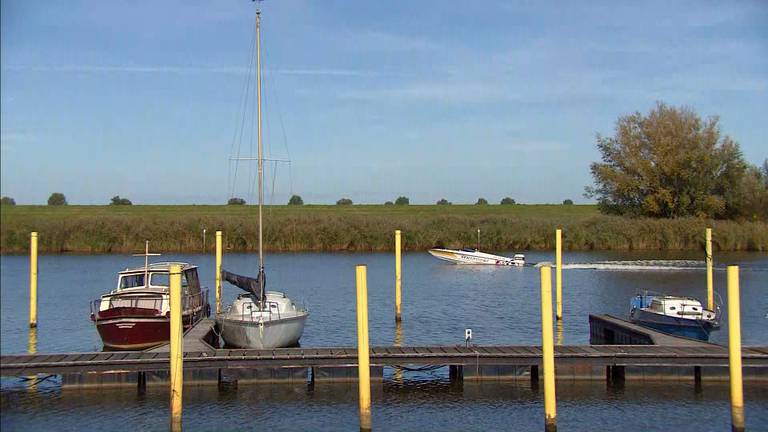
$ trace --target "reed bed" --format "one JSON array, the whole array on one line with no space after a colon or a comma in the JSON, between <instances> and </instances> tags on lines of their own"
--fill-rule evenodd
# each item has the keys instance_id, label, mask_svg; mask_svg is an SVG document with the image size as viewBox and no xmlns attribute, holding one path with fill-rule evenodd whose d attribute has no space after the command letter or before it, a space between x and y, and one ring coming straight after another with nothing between
<instances>
[{"instance_id":1,"label":"reed bed","mask_svg":"<svg viewBox=\"0 0 768 432\"><path fill-rule=\"evenodd\" d=\"M563 228L564 247L569 250L704 250L704 228L712 226L715 249L723 251L768 251L768 225L763 222L716 221L692 218L669 219L630 218L602 215L591 205L521 205L383 206L379 205L329 206L306 205L302 206L266 206L265 211L265 248L270 251L388 251L393 249L393 231L399 229L404 231L404 249L411 251L425 250L435 246L455 248L476 245L476 229L481 228L481 247L485 250L551 250L554 246L554 228ZM203 229L207 230L205 251L213 251L215 230L223 230L226 250L243 252L254 251L258 248L257 208L253 206L3 206L0 210L0 253L27 253L30 231L40 232L40 250L44 253L129 253L143 250L145 240L150 240L152 251L190 253L203 251Z\"/></svg>"}]
</instances>

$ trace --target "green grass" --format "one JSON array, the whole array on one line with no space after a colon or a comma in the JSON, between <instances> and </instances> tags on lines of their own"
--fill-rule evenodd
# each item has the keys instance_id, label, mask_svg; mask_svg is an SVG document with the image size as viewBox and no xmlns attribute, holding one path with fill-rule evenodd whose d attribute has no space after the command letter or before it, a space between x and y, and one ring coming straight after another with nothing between
<instances>
[{"instance_id":1,"label":"green grass","mask_svg":"<svg viewBox=\"0 0 768 432\"><path fill-rule=\"evenodd\" d=\"M642 218L635 219L601 215L593 205L486 205L454 205L448 206L426 205L394 206L372 205L335 206L306 205L302 206L268 206L264 208L266 249L273 251L384 251L393 249L393 230L403 230L405 250L424 250L434 246L456 247L476 245L476 229L481 228L483 250L511 250L552 249L555 228L563 227L565 249L576 250L702 250L705 227L714 228L714 242L718 250L768 251L768 224L761 222L712 221L692 218L665 220ZM22 253L28 251L29 231L40 232L40 250L46 253L121 253L141 251L145 240L150 240L152 250L163 252L202 252L202 229L207 229L207 249L212 250L215 230L224 230L226 248L235 251L254 251L258 244L257 206L143 206L1 206L0 211L0 253Z\"/></svg>"}]
</instances>

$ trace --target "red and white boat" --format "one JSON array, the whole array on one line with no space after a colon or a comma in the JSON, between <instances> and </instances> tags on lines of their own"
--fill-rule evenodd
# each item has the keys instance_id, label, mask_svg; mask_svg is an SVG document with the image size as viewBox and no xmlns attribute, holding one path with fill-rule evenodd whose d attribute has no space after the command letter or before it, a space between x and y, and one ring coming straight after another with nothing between
<instances>
[{"instance_id":1,"label":"red and white boat","mask_svg":"<svg viewBox=\"0 0 768 432\"><path fill-rule=\"evenodd\" d=\"M179 262L158 262L135 268L130 268L118 273L117 288L91 303L91 317L106 348L121 350L140 350L167 343L170 338L170 298L169 285L170 265L175 264L182 265L182 303L183 309L182 320L185 331L202 319L210 315L210 306L208 302L208 290L201 288L196 266Z\"/></svg>"}]
</instances>

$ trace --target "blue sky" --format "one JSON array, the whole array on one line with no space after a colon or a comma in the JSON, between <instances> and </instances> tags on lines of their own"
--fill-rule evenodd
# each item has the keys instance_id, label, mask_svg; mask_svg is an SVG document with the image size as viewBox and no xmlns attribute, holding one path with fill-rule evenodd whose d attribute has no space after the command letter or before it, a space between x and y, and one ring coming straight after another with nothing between
<instances>
[{"instance_id":1,"label":"blue sky","mask_svg":"<svg viewBox=\"0 0 768 432\"><path fill-rule=\"evenodd\" d=\"M267 171L267 201L285 203L292 192L310 203L332 203L345 196L357 203L380 203L405 194L414 203L432 203L443 197L455 203L473 203L481 196L495 203L507 195L526 203L560 202L567 198L584 203L583 187L592 184L588 164L600 158L595 148L595 133L611 134L617 117L635 111L647 112L659 99L674 105L688 104L703 116L720 115L722 130L739 142L748 161L761 164L768 152L768 2L572 2L330 1L268 0L262 4L266 83L265 141L269 157L292 160ZM21 204L42 204L53 191L63 192L71 204L104 204L117 193L139 204L176 203L216 204L225 202L233 193L253 203L252 164L241 163L236 177L228 159L237 153L243 90L250 55L255 5L248 1L2 1L0 100L0 190ZM248 121L239 155L250 153Z\"/></svg>"}]
</instances>

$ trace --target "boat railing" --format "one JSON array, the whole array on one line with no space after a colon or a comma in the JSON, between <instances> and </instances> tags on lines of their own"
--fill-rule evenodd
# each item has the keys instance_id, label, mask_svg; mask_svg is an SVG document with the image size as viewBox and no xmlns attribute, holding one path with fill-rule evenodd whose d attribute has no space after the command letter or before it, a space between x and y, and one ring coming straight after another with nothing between
<instances>
[{"instance_id":1,"label":"boat railing","mask_svg":"<svg viewBox=\"0 0 768 432\"><path fill-rule=\"evenodd\" d=\"M153 309L160 312L164 309L164 305L169 301L167 297L149 296L116 296L109 299L106 309L121 308ZM186 294L182 296L182 309L186 311L190 309L195 310L206 307L208 303L208 289L205 289L193 294ZM92 317L102 310L102 303L105 299L100 298L92 301L90 304L90 310Z\"/></svg>"},{"instance_id":2,"label":"boat railing","mask_svg":"<svg viewBox=\"0 0 768 432\"><path fill-rule=\"evenodd\" d=\"M184 295L182 298L182 306L183 310L191 309L196 310L200 308L204 308L208 302L208 289L204 289L197 293Z\"/></svg>"}]
</instances>

